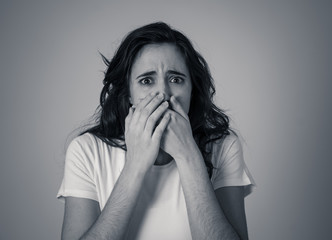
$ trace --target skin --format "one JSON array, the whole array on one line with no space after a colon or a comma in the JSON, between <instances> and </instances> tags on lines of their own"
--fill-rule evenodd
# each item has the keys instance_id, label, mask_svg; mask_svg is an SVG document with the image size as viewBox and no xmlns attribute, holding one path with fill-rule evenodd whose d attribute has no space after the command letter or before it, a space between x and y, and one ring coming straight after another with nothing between
<instances>
[{"instance_id":1,"label":"skin","mask_svg":"<svg viewBox=\"0 0 332 240\"><path fill-rule=\"evenodd\" d=\"M170 102L172 107L173 101L177 101L180 105L180 110L184 116L187 116L190 106L192 86L190 75L184 59L182 55L178 50L177 47L171 44L151 44L142 48L134 62L130 76L130 102L135 106L139 104L148 94L156 94L164 100ZM171 156L163 151L164 147L165 137L162 138L162 148L159 153L157 158L155 164L159 165L168 163L172 158ZM166 113L170 115L174 122L176 120L174 111L167 110ZM169 127L166 131L166 135L169 135Z\"/></svg>"},{"instance_id":2,"label":"skin","mask_svg":"<svg viewBox=\"0 0 332 240\"><path fill-rule=\"evenodd\" d=\"M180 177L186 203L190 227L193 239L247 239L247 228L245 216L243 187L227 187L218 189L214 191L206 170L203 158L200 151L193 138L189 120L187 115L189 111L192 87L188 69L182 55L174 45L166 44L150 44L142 48L135 60L130 76L130 100L133 105L130 109L125 122L125 136L127 148L125 166L102 212L100 212L98 203L93 200L70 197L66 198L65 214L62 239L122 239L125 234L131 215L135 207L144 178L145 174L153 164L164 164L174 159L176 162Z\"/></svg>"}]
</instances>

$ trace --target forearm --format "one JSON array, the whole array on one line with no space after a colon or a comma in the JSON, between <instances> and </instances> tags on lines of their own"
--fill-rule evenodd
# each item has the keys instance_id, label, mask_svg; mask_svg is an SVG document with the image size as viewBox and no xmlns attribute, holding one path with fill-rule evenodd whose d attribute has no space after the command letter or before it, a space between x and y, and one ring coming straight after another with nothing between
<instances>
[{"instance_id":1,"label":"forearm","mask_svg":"<svg viewBox=\"0 0 332 240\"><path fill-rule=\"evenodd\" d=\"M142 99L136 99L136 107L129 108L129 112L125 119L125 140L127 148L126 155L126 163L124 168L114 187L110 196L102 212L94 224L81 239L109 239L116 240L123 239L126 232L132 214L135 208L147 170L152 166L158 156L161 138L170 118L169 114L163 116L168 106L167 102L162 103L164 99L164 95L156 92L152 92ZM158 119L162 120L157 124Z\"/></svg>"},{"instance_id":2,"label":"forearm","mask_svg":"<svg viewBox=\"0 0 332 240\"><path fill-rule=\"evenodd\" d=\"M226 218L218 202L208 175L206 169L202 156L197 147L191 152L195 152L191 156L176 160L179 171L185 198L190 226L193 239L239 239L237 234Z\"/></svg>"},{"instance_id":3,"label":"forearm","mask_svg":"<svg viewBox=\"0 0 332 240\"><path fill-rule=\"evenodd\" d=\"M84 235L81 239L109 239L114 240L123 239L125 233L132 213L135 207L144 178L144 174L138 172L134 169L129 166L125 166L118 180L115 185L109 198L103 210L100 215L96 221L92 226Z\"/></svg>"}]
</instances>

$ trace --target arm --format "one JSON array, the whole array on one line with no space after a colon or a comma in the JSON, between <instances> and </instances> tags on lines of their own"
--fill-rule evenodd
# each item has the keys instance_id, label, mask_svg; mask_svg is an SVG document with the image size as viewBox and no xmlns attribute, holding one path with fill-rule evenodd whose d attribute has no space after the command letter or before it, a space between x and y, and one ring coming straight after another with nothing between
<instances>
[{"instance_id":1,"label":"arm","mask_svg":"<svg viewBox=\"0 0 332 240\"><path fill-rule=\"evenodd\" d=\"M223 197L227 199L231 196L237 199L236 202L243 202L243 197L235 194L231 191L218 190L214 192L211 182L208 176L202 155L193 138L188 117L174 97L171 97L171 103L174 110L171 115L171 120L165 132L162 146L176 161L180 176L185 198L190 226L193 239L239 239L239 236L246 239L246 232L242 232L243 227L238 227L238 222L244 223L246 218L236 219L238 215L233 212L236 206L230 202L224 201ZM229 216L234 216L235 221L232 222L227 219L234 219Z\"/></svg>"},{"instance_id":2,"label":"arm","mask_svg":"<svg viewBox=\"0 0 332 240\"><path fill-rule=\"evenodd\" d=\"M84 234L87 229L93 224L100 214L99 202L90 199L73 197L65 197L65 211L62 229L62 234L61 239L77 239Z\"/></svg>"},{"instance_id":3,"label":"arm","mask_svg":"<svg viewBox=\"0 0 332 240\"><path fill-rule=\"evenodd\" d=\"M144 175L131 170L130 167L125 167L122 172L102 212L100 213L98 202L89 199L66 197L65 214L62 235L62 239L121 239L124 234L132 212L135 206L143 180Z\"/></svg>"},{"instance_id":4,"label":"arm","mask_svg":"<svg viewBox=\"0 0 332 240\"><path fill-rule=\"evenodd\" d=\"M248 239L248 235L246 217L245 213L244 194L244 186L233 186L231 187L223 187L216 190L215 191L216 196L221 207L226 217L230 223L239 235L241 239Z\"/></svg>"},{"instance_id":5,"label":"arm","mask_svg":"<svg viewBox=\"0 0 332 240\"><path fill-rule=\"evenodd\" d=\"M105 207L96 221L89 230L85 233L81 239L122 239L125 233L132 213L135 207L141 186L144 178L144 174L137 173L135 169L131 169L127 165L123 170L105 206Z\"/></svg>"},{"instance_id":6,"label":"arm","mask_svg":"<svg viewBox=\"0 0 332 240\"><path fill-rule=\"evenodd\" d=\"M62 239L78 239L78 237L83 235L92 225L97 219L100 214L99 204L96 201L88 199L71 197L67 197L65 205L65 213L62 234ZM219 189L215 192L220 205L222 208L227 218L237 232L238 232L242 239L247 239L247 232L244 208L243 193L243 187L225 187ZM107 216L105 207L103 214ZM122 225L118 221L116 225ZM111 223L110 223L107 226L115 225ZM126 186L132 186L130 183ZM101 224L104 222L100 219ZM99 235L103 235L101 231ZM203 207L206 203L204 201Z\"/></svg>"},{"instance_id":7,"label":"arm","mask_svg":"<svg viewBox=\"0 0 332 240\"><path fill-rule=\"evenodd\" d=\"M183 158L179 158L176 160L180 175L182 185L186 202L189 220L191 230L193 239L239 239L239 236L226 217L218 202L218 200L210 182L202 156L200 154L199 149L193 150L190 156Z\"/></svg>"},{"instance_id":8,"label":"arm","mask_svg":"<svg viewBox=\"0 0 332 240\"><path fill-rule=\"evenodd\" d=\"M128 224L138 198L145 174L157 158L160 146L160 140L169 120L167 113L156 127L157 120L161 117L167 108L167 103L161 104L163 97L156 97L156 94L148 96L139 103L136 109L131 108L125 122L125 136L127 148L126 161L124 168L119 177L103 210L100 214L96 208L96 203L81 199L68 199L68 203L66 208L63 232L63 239L77 239L81 237L81 239L122 239L126 232ZM82 221L81 218L87 218Z\"/></svg>"}]
</instances>

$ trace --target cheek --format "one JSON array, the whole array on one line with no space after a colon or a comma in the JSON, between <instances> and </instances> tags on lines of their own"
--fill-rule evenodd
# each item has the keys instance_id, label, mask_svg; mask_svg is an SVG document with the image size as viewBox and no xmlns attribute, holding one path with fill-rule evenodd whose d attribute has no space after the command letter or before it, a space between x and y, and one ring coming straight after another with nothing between
<instances>
[{"instance_id":1,"label":"cheek","mask_svg":"<svg viewBox=\"0 0 332 240\"><path fill-rule=\"evenodd\" d=\"M136 105L140 103L149 93L148 91L144 91L144 88L143 90L138 88L139 87L134 88L130 89L130 100L131 104Z\"/></svg>"},{"instance_id":2,"label":"cheek","mask_svg":"<svg viewBox=\"0 0 332 240\"><path fill-rule=\"evenodd\" d=\"M135 96L132 98L131 99L132 102L130 102L134 105L138 105L146 96L147 95L136 96L138 95Z\"/></svg>"},{"instance_id":3,"label":"cheek","mask_svg":"<svg viewBox=\"0 0 332 240\"><path fill-rule=\"evenodd\" d=\"M190 94L186 93L186 94L179 96L175 96L176 98L179 102L184 111L188 114L189 113L191 98L191 92Z\"/></svg>"}]
</instances>

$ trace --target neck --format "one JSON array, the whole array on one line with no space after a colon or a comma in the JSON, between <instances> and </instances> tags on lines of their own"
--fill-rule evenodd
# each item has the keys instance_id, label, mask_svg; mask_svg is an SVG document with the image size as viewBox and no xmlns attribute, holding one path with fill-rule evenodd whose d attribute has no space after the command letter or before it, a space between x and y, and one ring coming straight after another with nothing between
<instances>
[{"instance_id":1,"label":"neck","mask_svg":"<svg viewBox=\"0 0 332 240\"><path fill-rule=\"evenodd\" d=\"M161 149L160 148L158 156L154 164L155 165L163 165L167 164L172 161L173 158L167 153Z\"/></svg>"}]
</instances>

